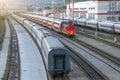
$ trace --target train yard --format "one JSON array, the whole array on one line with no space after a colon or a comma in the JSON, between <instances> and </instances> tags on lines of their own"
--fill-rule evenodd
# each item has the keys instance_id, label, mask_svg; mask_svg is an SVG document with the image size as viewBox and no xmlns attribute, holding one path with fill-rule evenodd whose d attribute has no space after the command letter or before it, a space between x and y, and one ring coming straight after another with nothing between
<instances>
[{"instance_id":1,"label":"train yard","mask_svg":"<svg viewBox=\"0 0 120 80\"><path fill-rule=\"evenodd\" d=\"M105 76L107 73L106 73L104 71L102 73L101 70L100 71L98 69L96 70L96 67L94 67L94 66L97 66L98 67L98 64L100 65L99 63L96 65L96 62L94 63L94 61L93 60L95 60L94 58L97 58L98 59L98 62L99 62L99 60L104 63L102 65L104 64L107 64L105 66L102 66L103 67L103 70L105 66L109 66L110 69L113 69L113 71L117 72L119 74L119 70L120 70L120 68L112 64L112 66L111 66L111 62L107 62L105 60L101 60L101 57L99 56L99 59L98 56L95 55L94 54L97 54L97 52L95 53L93 52L92 53L94 53L94 54L91 54L91 51L90 50L87 50L79 45L80 44L80 41L74 40L72 42L71 40L67 39L66 38L62 36L62 38L60 38L60 41L62 39L62 41L68 48L71 49L74 51L74 53L77 53L78 58L75 57L76 60L77 60L77 62L82 63L80 60L77 59L80 59L81 56L85 61L88 62L89 65L91 65L93 69L95 69L95 71L98 71L98 73L96 74L101 75L103 79L102 80L106 79L105 80L110 80L107 78L109 76L110 77L109 73L112 73L110 71L107 76ZM86 71L88 75L92 77L92 79L98 80L98 79L101 80L101 78L97 78L100 77L99 75L98 77L95 76L93 76L94 75L94 71L91 71L91 72L88 71ZM91 54L92 57L91 58L89 58L89 55L88 58L84 58L87 57L86 55ZM82 64L82 66L84 67L84 70L86 68L86 70L88 70L88 66L87 67L85 67L85 65ZM61 35L60 35L57 33L57 37L59 35L59 38ZM89 61L91 62L93 62L92 64L91 63L89 63ZM87 52L88 54L83 54ZM116 80L119 79L116 77ZM86 51L82 53L82 51ZM93 72L93 75L92 74L91 72ZM89 60L89 59L92 59L92 60ZM74 47L73 45L75 45ZM65 41L65 40L67 40ZM70 44L70 43L72 43ZM87 45L87 46L89 46ZM77 47L79 47L77 48ZM74 50L74 49L76 49ZM82 49L80 50L80 49ZM93 65L95 65L93 66ZM103 73L105 73L103 74ZM55 34L55 33L54 33ZM71 46L72 45L72 46ZM85 46L84 46L85 47ZM80 55L79 54L80 54ZM88 61L87 60L88 60ZM78 63L77 63L78 64ZM108 70L109 71L109 70ZM90 75L89 75L90 74ZM112 79L111 80L112 80Z\"/></svg>"},{"instance_id":2,"label":"train yard","mask_svg":"<svg viewBox=\"0 0 120 80\"><path fill-rule=\"evenodd\" d=\"M79 46L77 45L79 44L83 46L88 49L90 50L85 51L87 50L85 49L82 47L81 49L81 46L78 50L78 51L76 50L78 52L78 53L82 51L79 51L80 50L79 49L86 50L84 51L87 52L93 56L94 57L101 61L109 66L119 74L120 73L119 62L119 58L113 56L108 54L108 53L105 52L92 46L93 45L89 45L89 44L82 41L81 42L79 38L81 37L77 38L76 36L76 39L71 39L74 41L72 42L71 41L67 39L67 40L64 38L64 37L60 39L65 39L63 40L61 40L65 42L64 43L65 45L67 42L71 42L72 44L68 45L67 47L70 47L71 50L71 46L70 45L72 45L72 48L73 46L72 50L77 49L77 47L76 49L73 45L74 45L73 42L74 44L75 42L75 46ZM100 58L102 57L100 57L101 55L104 59L108 58L106 59L110 61L109 63L108 61L106 62L107 61ZM91 53L93 53L92 55L89 51L94 51ZM116 51L118 55L119 54L119 50L118 53L116 49ZM98 59L98 53L100 55ZM99 72L100 72L102 71L96 70ZM105 75L104 78L106 78ZM112 60L112 65L111 63ZM66 40L66 41L64 41L64 40ZM92 62L91 60L90 62ZM106 72L105 74L107 74ZM110 76L109 74L108 76Z\"/></svg>"},{"instance_id":3,"label":"train yard","mask_svg":"<svg viewBox=\"0 0 120 80\"><path fill-rule=\"evenodd\" d=\"M27 19L14 16L12 17L17 18L21 18L16 21L13 18L9 17L9 23L11 27L11 35L12 54L10 66L10 70L8 80L34 80L32 79L39 80L119 80L120 78L120 58L119 51L120 53L119 45L116 45L119 41L112 46L103 42L97 41L97 39L95 38L90 39L90 36L81 35L78 30L77 28L76 36L74 32L74 37L70 37L65 35L60 34L56 31L52 29L47 28L46 25L41 24L36 24L37 22L35 23L27 21ZM49 66L47 69L45 58L44 56L47 54L43 54L42 48L45 47L46 44L42 47L41 43L38 42L46 43L48 41L47 45L50 45L54 49L53 47L59 44L55 44L60 42L56 42L56 38L60 41L70 53L69 53L71 57L70 61L70 66L69 64L69 57L66 64L66 61L60 56L58 62L57 60L58 56L54 58L56 59L54 66L56 66L56 69L61 68L68 68L68 71L62 74L55 76L51 75L52 72L49 71ZM65 64L64 66L60 63L60 59ZM39 38L40 34L40 29L43 36ZM55 74L58 71L59 74L59 69L54 72ZM71 68L69 71L69 67L65 67L69 65ZM94 32L90 31L92 32L90 33L94 35ZM51 38L54 42L55 43L51 42ZM31 19L37 20L38 19L30 18ZM41 30L44 29L40 27L44 27L45 30ZM18 23L20 19L21 21L22 22ZM81 28L80 31L83 30ZM57 48L61 46L56 47ZM60 71L64 71L62 70L60 70ZM45 41L44 39L45 36ZM39 41L42 40L44 41ZM102 47L104 46L105 48ZM54 55L55 56L58 54Z\"/></svg>"}]
</instances>

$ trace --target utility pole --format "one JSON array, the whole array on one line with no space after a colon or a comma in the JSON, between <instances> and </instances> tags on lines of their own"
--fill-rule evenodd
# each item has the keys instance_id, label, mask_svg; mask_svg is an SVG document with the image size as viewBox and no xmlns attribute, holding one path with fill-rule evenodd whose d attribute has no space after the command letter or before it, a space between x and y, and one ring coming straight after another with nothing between
<instances>
[{"instance_id":1,"label":"utility pole","mask_svg":"<svg viewBox=\"0 0 120 80\"><path fill-rule=\"evenodd\" d=\"M74 24L74 0L71 0L72 4L72 20Z\"/></svg>"}]
</instances>

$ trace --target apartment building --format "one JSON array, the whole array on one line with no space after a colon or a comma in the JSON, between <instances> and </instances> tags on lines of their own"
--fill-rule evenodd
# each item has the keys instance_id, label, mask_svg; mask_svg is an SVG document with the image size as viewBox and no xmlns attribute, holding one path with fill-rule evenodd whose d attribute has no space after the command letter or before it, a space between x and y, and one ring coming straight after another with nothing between
<instances>
[{"instance_id":1,"label":"apartment building","mask_svg":"<svg viewBox=\"0 0 120 80\"><path fill-rule=\"evenodd\" d=\"M69 17L73 17L73 14L75 18L80 18L95 19L109 20L116 21L120 21L120 0L93 0L89 1L75 2L74 4L72 3L66 5L67 9L66 7L66 13Z\"/></svg>"}]
</instances>

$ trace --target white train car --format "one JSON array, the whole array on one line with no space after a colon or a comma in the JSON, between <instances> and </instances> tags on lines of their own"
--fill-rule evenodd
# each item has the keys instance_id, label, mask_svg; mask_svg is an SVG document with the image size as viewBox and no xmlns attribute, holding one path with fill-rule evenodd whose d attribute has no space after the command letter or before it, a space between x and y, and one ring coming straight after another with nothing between
<instances>
[{"instance_id":1,"label":"white train car","mask_svg":"<svg viewBox=\"0 0 120 80\"><path fill-rule=\"evenodd\" d=\"M120 23L115 23L114 25L114 29L115 33L120 33Z\"/></svg>"},{"instance_id":2,"label":"white train car","mask_svg":"<svg viewBox=\"0 0 120 80\"><path fill-rule=\"evenodd\" d=\"M97 28L98 25L98 21L96 20L90 20L92 19L86 21L86 27L95 28Z\"/></svg>"},{"instance_id":3,"label":"white train car","mask_svg":"<svg viewBox=\"0 0 120 80\"><path fill-rule=\"evenodd\" d=\"M84 18L80 18L78 19L77 20L77 25L86 26L86 20L88 20Z\"/></svg>"},{"instance_id":4,"label":"white train car","mask_svg":"<svg viewBox=\"0 0 120 80\"><path fill-rule=\"evenodd\" d=\"M33 36L33 37L37 39L38 37L37 38L38 34L38 30L44 29L44 28L37 25L33 26L31 29L31 33Z\"/></svg>"},{"instance_id":5,"label":"white train car","mask_svg":"<svg viewBox=\"0 0 120 80\"><path fill-rule=\"evenodd\" d=\"M41 24L42 24L43 18L42 20L43 16L33 15L29 14L25 14L28 15L28 16L33 18L32 19L31 21ZM29 19L29 18L28 17L28 19Z\"/></svg>"},{"instance_id":6,"label":"white train car","mask_svg":"<svg viewBox=\"0 0 120 80\"><path fill-rule=\"evenodd\" d=\"M101 21L103 22L99 22L98 25L98 29L111 32L114 32L114 22L108 21Z\"/></svg>"},{"instance_id":7,"label":"white train car","mask_svg":"<svg viewBox=\"0 0 120 80\"><path fill-rule=\"evenodd\" d=\"M41 22L41 17L37 15L31 15L32 18L33 16L33 20L31 20L35 22L36 20L37 23Z\"/></svg>"},{"instance_id":8,"label":"white train car","mask_svg":"<svg viewBox=\"0 0 120 80\"><path fill-rule=\"evenodd\" d=\"M60 31L62 20L57 20L53 22L55 23L54 24L53 28L55 31L60 32Z\"/></svg>"},{"instance_id":9,"label":"white train car","mask_svg":"<svg viewBox=\"0 0 120 80\"><path fill-rule=\"evenodd\" d=\"M30 33L31 31L31 29L35 26L37 25L35 24L34 23L27 20L24 20L23 23L24 27L25 25L27 29Z\"/></svg>"},{"instance_id":10,"label":"white train car","mask_svg":"<svg viewBox=\"0 0 120 80\"><path fill-rule=\"evenodd\" d=\"M51 28L55 25L54 24L55 19L52 18L48 18L47 26L50 28Z\"/></svg>"}]
</instances>

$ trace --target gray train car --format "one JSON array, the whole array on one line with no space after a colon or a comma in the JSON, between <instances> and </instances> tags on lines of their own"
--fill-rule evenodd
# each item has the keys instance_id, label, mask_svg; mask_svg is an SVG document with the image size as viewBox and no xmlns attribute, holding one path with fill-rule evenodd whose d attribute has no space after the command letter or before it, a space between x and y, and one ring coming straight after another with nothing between
<instances>
[{"instance_id":1,"label":"gray train car","mask_svg":"<svg viewBox=\"0 0 120 80\"><path fill-rule=\"evenodd\" d=\"M115 33L120 33L120 21L119 23L115 23L114 25L114 29Z\"/></svg>"},{"instance_id":2,"label":"gray train car","mask_svg":"<svg viewBox=\"0 0 120 80\"><path fill-rule=\"evenodd\" d=\"M65 74L69 73L71 69L70 58L70 53L59 40L55 37L49 32L44 29L41 29L37 31L37 36L38 36L36 40L37 40L37 42L41 48L44 61L45 61L45 64L47 69L50 74Z\"/></svg>"},{"instance_id":3,"label":"gray train car","mask_svg":"<svg viewBox=\"0 0 120 80\"><path fill-rule=\"evenodd\" d=\"M70 54L68 53L70 53L63 45L58 39L52 36L51 37L47 37L42 40L42 48L41 46L42 50L42 53L44 53L44 57L48 60L46 62L47 64L46 63L48 71L49 72L52 74L60 74L61 73L66 74L64 73L69 73L71 69L70 58Z\"/></svg>"}]
</instances>

